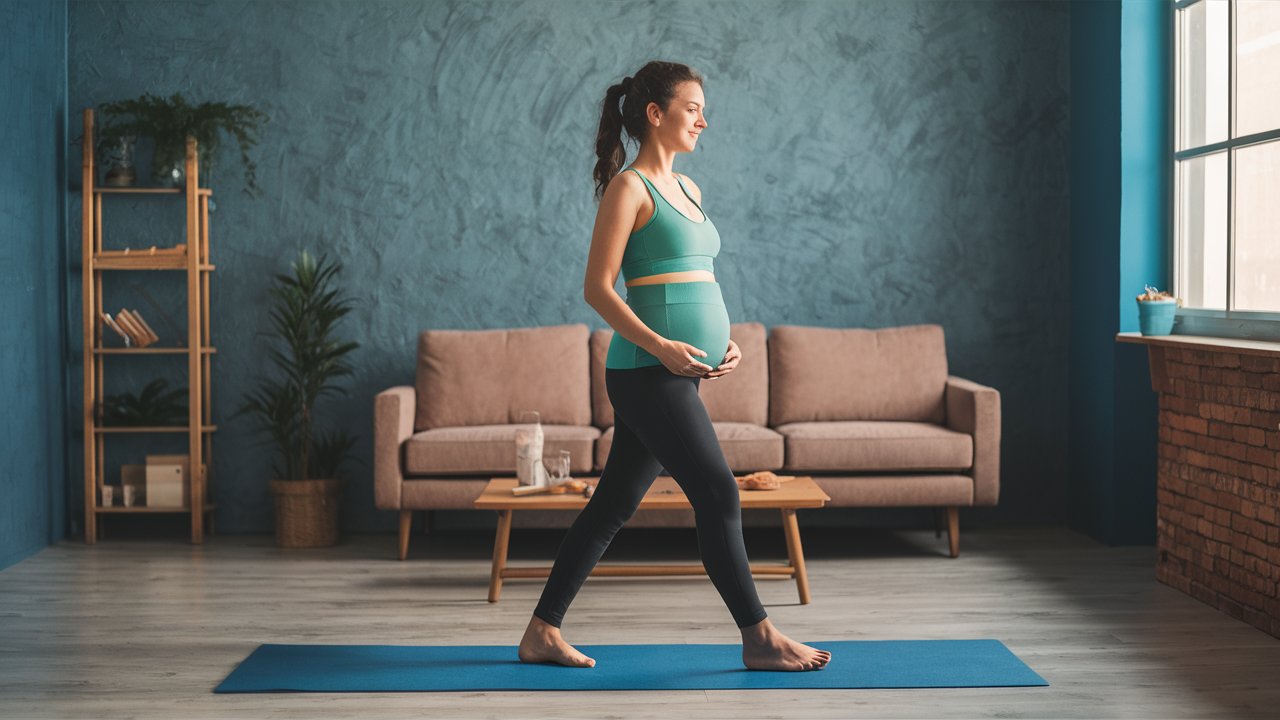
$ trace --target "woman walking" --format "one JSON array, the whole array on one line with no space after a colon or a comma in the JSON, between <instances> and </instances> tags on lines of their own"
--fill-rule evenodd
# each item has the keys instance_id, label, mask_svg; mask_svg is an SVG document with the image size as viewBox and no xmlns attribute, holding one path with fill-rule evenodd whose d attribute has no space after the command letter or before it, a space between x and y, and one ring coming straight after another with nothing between
<instances>
[{"instance_id":1,"label":"woman walking","mask_svg":"<svg viewBox=\"0 0 1280 720\"><path fill-rule=\"evenodd\" d=\"M793 641L773 627L757 595L743 541L738 487L697 390L702 379L716 380L736 368L742 353L729 337L730 323L712 267L721 243L714 225L702 210L701 193L694 181L671 171L675 154L692 151L707 126L701 76L684 64L652 61L607 91L597 139L596 194L600 200L584 282L585 300L616 330L606 356L605 385L615 412L614 439L594 494L567 533L519 648L520 660L592 668L594 661L565 642L559 631L567 608L618 530L631 517L660 471L666 467L694 508L700 554L707 573L742 633L744 665L751 669L808 670L821 668L831 659L828 652ZM617 172L625 159L621 130L641 143L636 159L624 172ZM620 271L628 295L625 302L614 289Z\"/></svg>"}]
</instances>

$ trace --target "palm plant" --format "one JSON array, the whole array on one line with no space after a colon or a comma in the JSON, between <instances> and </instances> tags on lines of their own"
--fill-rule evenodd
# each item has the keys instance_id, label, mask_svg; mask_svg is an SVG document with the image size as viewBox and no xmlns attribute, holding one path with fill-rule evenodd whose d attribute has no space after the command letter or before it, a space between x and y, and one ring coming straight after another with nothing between
<instances>
[{"instance_id":1,"label":"palm plant","mask_svg":"<svg viewBox=\"0 0 1280 720\"><path fill-rule=\"evenodd\" d=\"M276 301L269 312L275 339L285 344L283 350L272 345L267 351L277 370L276 377L261 378L257 390L251 393L232 418L249 412L257 417L263 437L259 445L273 445L284 466L273 463L274 477L281 480L301 480L336 477L356 438L343 431L322 432L318 429L316 405L324 395L345 395L345 391L332 382L335 378L353 373L344 358L359 345L355 342L342 342L333 336L334 325L351 310L350 303L329 285L341 268L341 264L329 262L323 254L318 262L304 249L297 260L292 263L293 275L275 274L276 284L269 290Z\"/></svg>"}]
</instances>

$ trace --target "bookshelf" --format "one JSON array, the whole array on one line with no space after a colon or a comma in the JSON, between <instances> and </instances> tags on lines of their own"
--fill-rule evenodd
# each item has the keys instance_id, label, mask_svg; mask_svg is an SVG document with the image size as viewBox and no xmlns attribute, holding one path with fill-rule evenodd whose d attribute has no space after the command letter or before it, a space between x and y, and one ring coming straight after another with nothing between
<instances>
[{"instance_id":1,"label":"bookshelf","mask_svg":"<svg viewBox=\"0 0 1280 720\"><path fill-rule=\"evenodd\" d=\"M213 190L200 187L196 138L186 138L185 185L177 188L117 187L97 185L93 108L83 111L82 258L83 319L85 543L92 544L103 537L102 515L177 513L190 515L191 543L202 544L206 527L212 535L214 504L209 501L212 478L212 437L217 428L210 420L210 361L216 350L210 343L209 308L210 274L216 269L210 261L208 203ZM183 273L186 288L187 328L185 346L108 347L104 342L106 332L112 332L103 319L103 283L108 277L119 271L170 271ZM94 409L104 400L106 355L186 355L188 415L186 425L169 427L105 426L99 423ZM106 484L104 459L108 435L153 434L186 433L187 441L186 506L176 507L102 505L101 488ZM155 196L161 201L179 199L185 203L185 246L178 244L154 254L141 249L126 255L103 249L103 200L114 195Z\"/></svg>"}]
</instances>

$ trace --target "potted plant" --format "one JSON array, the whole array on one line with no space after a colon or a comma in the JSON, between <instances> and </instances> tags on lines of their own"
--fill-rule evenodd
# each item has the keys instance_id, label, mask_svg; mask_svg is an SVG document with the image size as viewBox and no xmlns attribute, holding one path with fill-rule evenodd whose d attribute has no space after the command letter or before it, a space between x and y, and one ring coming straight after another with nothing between
<instances>
[{"instance_id":1,"label":"potted plant","mask_svg":"<svg viewBox=\"0 0 1280 720\"><path fill-rule=\"evenodd\" d=\"M280 547L321 547L336 544L338 529L338 498L342 484L340 469L356 439L343 431L322 432L319 428L318 402L324 395L346 395L333 381L352 372L344 358L359 345L355 342L344 342L335 337L334 325L350 311L350 303L329 286L342 265L330 262L322 255L318 263L305 249L292 265L293 276L277 274L270 292L275 301L269 312L274 338L284 348L272 347L265 352L276 368L275 376L260 378L259 385L232 417L253 413L263 436L260 445L271 445L280 464L273 462L271 488L275 501L276 539Z\"/></svg>"},{"instance_id":2,"label":"potted plant","mask_svg":"<svg viewBox=\"0 0 1280 720\"><path fill-rule=\"evenodd\" d=\"M102 401L96 404L97 421L105 426L173 426L186 424L188 417L188 407L186 402L188 391L185 387L168 390L168 382L160 377L145 385L139 396L129 393L105 396Z\"/></svg>"},{"instance_id":3,"label":"potted plant","mask_svg":"<svg viewBox=\"0 0 1280 720\"><path fill-rule=\"evenodd\" d=\"M196 137L199 153L199 160L202 171L212 171L221 133L225 131L237 139L245 172L247 188L251 195L257 188L255 181L256 166L247 151L258 142L253 134L258 130L258 123L269 119L267 115L248 105L230 105L220 102L208 102L191 106L180 92L165 99L148 93L136 99L103 103L99 108L104 122L97 132L99 151L115 151L139 136L151 137L155 144L152 166L153 182L165 187L175 187L184 183L186 142L187 135Z\"/></svg>"},{"instance_id":4,"label":"potted plant","mask_svg":"<svg viewBox=\"0 0 1280 720\"><path fill-rule=\"evenodd\" d=\"M1173 328L1177 307L1181 307L1181 299L1176 297L1165 291L1161 291L1154 287L1147 285L1144 293L1137 296L1140 331L1142 335L1169 335Z\"/></svg>"}]
</instances>

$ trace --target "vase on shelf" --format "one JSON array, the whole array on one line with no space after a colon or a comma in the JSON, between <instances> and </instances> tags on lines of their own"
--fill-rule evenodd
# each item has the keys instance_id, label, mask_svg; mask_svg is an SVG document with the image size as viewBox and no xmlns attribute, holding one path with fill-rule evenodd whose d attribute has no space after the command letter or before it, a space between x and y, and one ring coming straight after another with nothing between
<instances>
[{"instance_id":1,"label":"vase on shelf","mask_svg":"<svg viewBox=\"0 0 1280 720\"><path fill-rule=\"evenodd\" d=\"M114 187L131 187L135 185L136 179L136 169L134 163L134 151L136 144L136 136L123 136L112 144L102 149L102 162L106 170L102 185Z\"/></svg>"},{"instance_id":2,"label":"vase on shelf","mask_svg":"<svg viewBox=\"0 0 1280 720\"><path fill-rule=\"evenodd\" d=\"M182 187L185 182L185 149L181 146L169 143L156 145L152 161L152 178L154 183L161 187ZM202 186L207 187L213 172L213 163L207 148L201 147L198 151L198 159Z\"/></svg>"},{"instance_id":3,"label":"vase on shelf","mask_svg":"<svg viewBox=\"0 0 1280 720\"><path fill-rule=\"evenodd\" d=\"M157 186L174 188L182 186L185 181L185 163L184 154L181 148L169 145L157 145L152 160L152 180Z\"/></svg>"}]
</instances>

